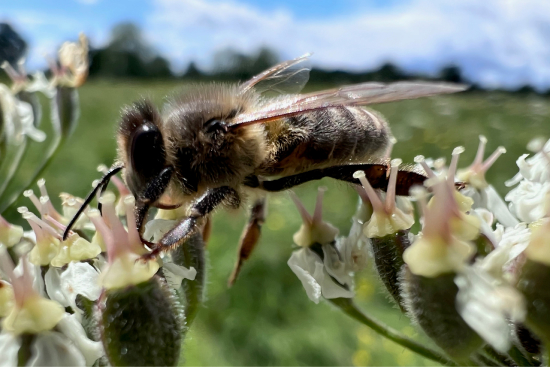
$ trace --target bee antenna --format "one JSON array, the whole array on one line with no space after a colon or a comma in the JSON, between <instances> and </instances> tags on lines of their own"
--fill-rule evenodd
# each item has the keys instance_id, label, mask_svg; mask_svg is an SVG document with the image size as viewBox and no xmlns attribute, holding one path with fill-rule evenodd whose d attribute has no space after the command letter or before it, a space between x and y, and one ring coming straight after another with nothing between
<instances>
[{"instance_id":1,"label":"bee antenna","mask_svg":"<svg viewBox=\"0 0 550 367\"><path fill-rule=\"evenodd\" d=\"M67 226L63 234L63 240L66 240L71 229L85 209L90 203L94 198L99 189L103 194L112 176L116 175L124 166L120 164L115 164L106 172L99 182L92 190L88 195L83 203L77 212L73 217ZM101 207L99 204L98 206L99 210Z\"/></svg>"}]
</instances>

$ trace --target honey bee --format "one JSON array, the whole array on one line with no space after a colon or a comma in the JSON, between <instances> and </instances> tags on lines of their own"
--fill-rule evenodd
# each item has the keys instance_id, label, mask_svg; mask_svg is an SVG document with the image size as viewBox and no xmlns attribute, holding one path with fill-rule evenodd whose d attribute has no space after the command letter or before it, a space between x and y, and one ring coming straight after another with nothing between
<instances>
[{"instance_id":1,"label":"honey bee","mask_svg":"<svg viewBox=\"0 0 550 367\"><path fill-rule=\"evenodd\" d=\"M248 191L263 193L283 191L308 181L329 177L359 185L353 174L356 170L364 170L373 187L383 188L387 186L387 165L380 162L391 145L393 138L388 124L380 114L362 107L368 104L388 102L463 91L465 86L430 82L365 83L305 94L284 94L269 98L261 93L289 88L299 91L307 81L310 68L303 66L309 55L299 58L281 63L240 84L215 84L197 85L171 98L161 114L149 101L142 100L123 110L118 133L118 159L93 190L65 232L65 238L74 222L100 189L104 190L112 176L122 170L125 182L136 199L136 222L141 235L150 206L165 209L188 205L187 217L165 234L158 243L145 243L152 249L144 258L149 259L184 242L200 229L213 210L219 207L239 208ZM252 204L250 219L241 236L238 260L230 282L234 281L242 263L250 254L257 242L265 215L266 194L259 194ZM422 183L426 177L419 172L403 171L398 176L398 195L406 195L413 184Z\"/></svg>"}]
</instances>

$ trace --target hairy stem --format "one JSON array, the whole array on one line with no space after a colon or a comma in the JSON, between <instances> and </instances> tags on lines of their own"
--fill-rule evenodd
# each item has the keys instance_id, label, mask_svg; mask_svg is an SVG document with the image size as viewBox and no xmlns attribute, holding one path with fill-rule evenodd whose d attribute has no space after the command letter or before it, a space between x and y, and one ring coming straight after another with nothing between
<instances>
[{"instance_id":1,"label":"hairy stem","mask_svg":"<svg viewBox=\"0 0 550 367\"><path fill-rule=\"evenodd\" d=\"M351 299L343 298L337 298L328 300L333 304L338 307L349 316L367 326L377 333L398 344L426 358L448 366L456 366L457 364L445 356L443 354L426 347L410 339L396 330L369 316L359 309L356 306Z\"/></svg>"}]
</instances>

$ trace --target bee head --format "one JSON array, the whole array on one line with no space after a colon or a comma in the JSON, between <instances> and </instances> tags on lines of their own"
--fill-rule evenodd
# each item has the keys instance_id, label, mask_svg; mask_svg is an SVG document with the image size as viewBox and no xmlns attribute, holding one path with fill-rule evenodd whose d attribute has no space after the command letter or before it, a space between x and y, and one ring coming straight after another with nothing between
<instances>
[{"instance_id":1,"label":"bee head","mask_svg":"<svg viewBox=\"0 0 550 367\"><path fill-rule=\"evenodd\" d=\"M167 104L163 113L164 120L163 131L165 135L167 157L173 166L175 175L180 183L181 192L188 195L201 194L205 188L224 185L233 186L239 185L246 176L264 159L264 126L252 126L247 129L231 130L232 120L241 113L252 110L258 103L258 95L253 92L241 93L238 85L214 84L194 85L174 96Z\"/></svg>"},{"instance_id":2,"label":"bee head","mask_svg":"<svg viewBox=\"0 0 550 367\"><path fill-rule=\"evenodd\" d=\"M166 189L170 181L171 169L167 164L165 147L161 130L161 118L154 106L147 101L142 100L127 108L123 111L118 133L118 147L119 157L123 162L125 167L124 178L128 187L137 200L152 204L159 198Z\"/></svg>"}]
</instances>

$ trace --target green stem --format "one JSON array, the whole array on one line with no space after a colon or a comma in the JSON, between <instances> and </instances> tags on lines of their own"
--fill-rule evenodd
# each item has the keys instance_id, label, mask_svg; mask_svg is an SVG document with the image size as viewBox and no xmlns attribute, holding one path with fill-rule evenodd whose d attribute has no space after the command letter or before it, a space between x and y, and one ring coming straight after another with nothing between
<instances>
[{"instance_id":1,"label":"green stem","mask_svg":"<svg viewBox=\"0 0 550 367\"><path fill-rule=\"evenodd\" d=\"M483 349L483 353L494 360L498 361L500 365L507 366L514 366L518 363L514 361L513 361L511 357L498 352L493 348L489 345L486 345Z\"/></svg>"},{"instance_id":2,"label":"green stem","mask_svg":"<svg viewBox=\"0 0 550 367\"><path fill-rule=\"evenodd\" d=\"M29 180L28 180L23 189L10 195L8 199L4 201L0 209L0 213L4 214L3 213L7 210L12 209L17 200L22 192L29 189L35 182L39 176L43 174L43 173L53 160L59 152L65 141L60 135L55 140L46 154L44 159L41 164Z\"/></svg>"},{"instance_id":3,"label":"green stem","mask_svg":"<svg viewBox=\"0 0 550 367\"><path fill-rule=\"evenodd\" d=\"M512 346L510 350L508 352L509 357L519 366L536 366L537 364L535 363L523 354L516 346Z\"/></svg>"},{"instance_id":4,"label":"green stem","mask_svg":"<svg viewBox=\"0 0 550 367\"><path fill-rule=\"evenodd\" d=\"M4 192L10 183L13 179L20 166L20 163L23 158L28 150L26 149L28 142L26 136L22 143L17 147L18 149L14 155L13 159L7 156L5 162L12 162L7 170L6 176L0 186L0 198L4 193Z\"/></svg>"},{"instance_id":5,"label":"green stem","mask_svg":"<svg viewBox=\"0 0 550 367\"><path fill-rule=\"evenodd\" d=\"M358 309L351 299L343 298L337 298L335 299L329 299L330 302L341 309L344 313L367 326L377 333L398 344L426 358L448 366L457 366L457 364L442 354L424 346L408 338L394 329L385 325L379 321L369 316L362 311Z\"/></svg>"}]
</instances>

